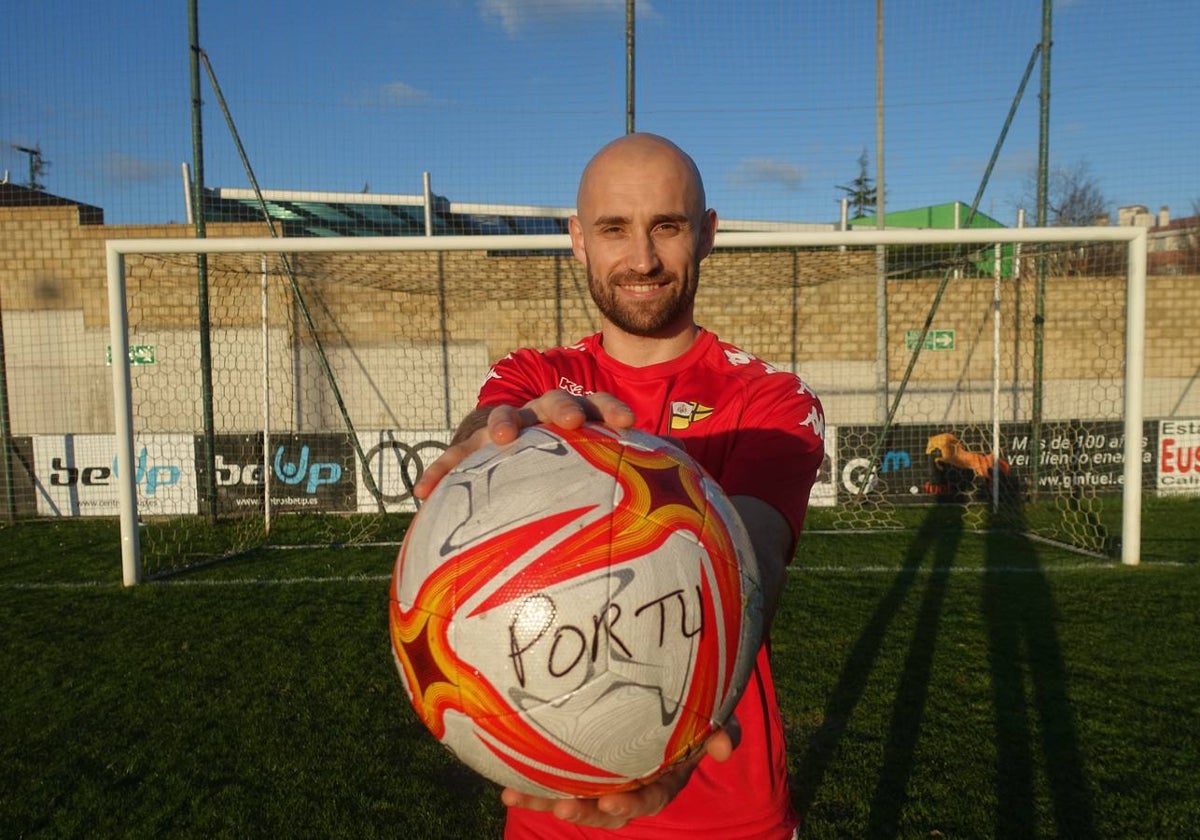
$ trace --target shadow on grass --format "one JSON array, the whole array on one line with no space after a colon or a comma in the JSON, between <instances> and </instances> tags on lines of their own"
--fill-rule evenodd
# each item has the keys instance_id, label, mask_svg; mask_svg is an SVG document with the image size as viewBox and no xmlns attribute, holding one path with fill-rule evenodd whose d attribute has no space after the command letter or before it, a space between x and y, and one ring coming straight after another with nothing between
<instances>
[{"instance_id":1,"label":"shadow on grass","mask_svg":"<svg viewBox=\"0 0 1200 840\"><path fill-rule=\"evenodd\" d=\"M1093 806L1078 744L1074 713L1068 696L1066 670L1056 626L1056 605L1035 544L1027 537L1020 508L1012 507L989 520L982 605L988 636L988 661L992 691L997 760L995 771L996 799L995 837L1024 837L1037 835L1037 772L1040 764L1046 776L1058 837L1097 838ZM1034 753L1037 745L1042 749L1040 758Z\"/></svg>"},{"instance_id":2,"label":"shadow on grass","mask_svg":"<svg viewBox=\"0 0 1200 840\"><path fill-rule=\"evenodd\" d=\"M995 837L1028 837L1043 833L1038 811L1045 811L1045 795L1038 796L1038 773L1043 773L1058 837L1097 838L1092 800L1078 745L1074 715L1068 696L1066 670L1055 624L1056 607L1034 543L1022 534L1020 512L1010 509L1001 516L989 518L982 600L995 727L997 764L994 769L996 808ZM794 779L793 804L802 821L806 821L878 662L885 639L918 579L924 580L915 623L893 701L880 770L871 796L866 837L895 837L902 833L902 819L928 703L934 654L952 567L964 533L964 507L952 504L931 508L906 550L903 564L861 631L842 668L824 709L823 722L805 744ZM931 573L921 579L917 575L928 562Z\"/></svg>"},{"instance_id":3,"label":"shadow on grass","mask_svg":"<svg viewBox=\"0 0 1200 840\"><path fill-rule=\"evenodd\" d=\"M931 508L906 551L902 567L871 616L850 653L826 705L822 726L810 737L799 763L793 801L802 821L806 819L854 711L861 700L889 628L906 599L926 558L932 554L935 569L944 572L950 568L963 532L962 508L956 504ZM923 597L916 630L893 706L892 723L885 751L884 767L873 794L870 821L872 837L896 833L925 706L939 617L949 575L933 575Z\"/></svg>"},{"instance_id":4,"label":"shadow on grass","mask_svg":"<svg viewBox=\"0 0 1200 840\"><path fill-rule=\"evenodd\" d=\"M897 836L922 724L924 720L940 618L950 577L949 572L962 539L964 509L961 505L937 506L929 514L908 552L908 560L919 563L924 556L932 554L932 572L925 586L908 652L894 699L882 766L871 803L868 834L872 837Z\"/></svg>"}]
</instances>

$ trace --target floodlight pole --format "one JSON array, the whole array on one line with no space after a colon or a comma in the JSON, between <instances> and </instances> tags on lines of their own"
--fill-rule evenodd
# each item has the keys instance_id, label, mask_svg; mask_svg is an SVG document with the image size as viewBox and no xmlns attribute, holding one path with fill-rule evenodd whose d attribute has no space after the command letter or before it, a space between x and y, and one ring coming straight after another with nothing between
<instances>
[{"instance_id":1,"label":"floodlight pole","mask_svg":"<svg viewBox=\"0 0 1200 840\"><path fill-rule=\"evenodd\" d=\"M12 453L11 418L8 397L7 363L5 350L3 320L3 308L0 304L0 493L3 497L3 518L10 523L16 519L16 508Z\"/></svg>"},{"instance_id":2,"label":"floodlight pole","mask_svg":"<svg viewBox=\"0 0 1200 840\"><path fill-rule=\"evenodd\" d=\"M888 415L889 393L888 301L887 286L886 245L877 245L876 250L876 305L877 315L876 338L877 348L876 352L878 369L876 374L880 421L885 423ZM885 216L884 63L884 29L883 0L876 0L876 209L876 230L884 230L886 226Z\"/></svg>"},{"instance_id":3,"label":"floodlight pole","mask_svg":"<svg viewBox=\"0 0 1200 840\"><path fill-rule=\"evenodd\" d=\"M213 398L211 333L207 253L197 255L197 297L203 433L203 456L202 496L209 521L215 523L217 518L217 497L215 481L215 428ZM206 223L203 206L204 172L200 55L197 0L188 0L193 154L194 179L191 199L196 239L206 239Z\"/></svg>"},{"instance_id":4,"label":"floodlight pole","mask_svg":"<svg viewBox=\"0 0 1200 840\"><path fill-rule=\"evenodd\" d=\"M1038 249L1033 328L1033 354L1031 422L1032 493L1036 496L1040 491L1041 457L1041 440L1043 421L1045 295L1047 274L1045 249L1043 244ZM1050 71L1052 36L1052 0L1043 0L1042 30L1040 46L1040 84L1036 227L1046 227L1049 221L1047 217L1049 156Z\"/></svg>"},{"instance_id":5,"label":"floodlight pole","mask_svg":"<svg viewBox=\"0 0 1200 840\"><path fill-rule=\"evenodd\" d=\"M626 126L625 131L627 135L635 132L635 33L636 23L635 0L626 0Z\"/></svg>"}]
</instances>

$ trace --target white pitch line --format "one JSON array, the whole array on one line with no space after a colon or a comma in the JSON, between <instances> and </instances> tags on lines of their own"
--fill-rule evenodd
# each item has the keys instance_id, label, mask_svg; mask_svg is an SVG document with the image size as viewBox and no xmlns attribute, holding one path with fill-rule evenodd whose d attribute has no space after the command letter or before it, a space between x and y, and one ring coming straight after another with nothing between
<instances>
[{"instance_id":1,"label":"white pitch line","mask_svg":"<svg viewBox=\"0 0 1200 840\"><path fill-rule=\"evenodd\" d=\"M142 586L183 586L206 587L241 586L262 586L343 583L377 583L390 581L391 575L336 576L313 576L289 578L241 578L219 579L177 579L148 581ZM108 582L11 583L0 583L0 590L36 591L45 590L122 589L122 584L118 581Z\"/></svg>"},{"instance_id":2,"label":"white pitch line","mask_svg":"<svg viewBox=\"0 0 1200 840\"><path fill-rule=\"evenodd\" d=\"M849 574L940 574L963 573L986 574L1038 574L1101 570L1117 570L1129 568L1119 562L1115 561L1111 563L1087 563L1064 565L1051 565L1035 567L1003 566L963 566L935 567L923 566L910 568L889 566L811 566L793 565L788 567L788 571L800 574L808 573ZM1184 567L1192 564L1173 561L1140 564L1137 568L1141 569L1166 567L1173 568Z\"/></svg>"},{"instance_id":3,"label":"white pitch line","mask_svg":"<svg viewBox=\"0 0 1200 840\"><path fill-rule=\"evenodd\" d=\"M160 586L250 586L289 585L332 583L372 583L390 581L392 574L382 575L323 576L309 576L289 578L241 578L219 579L171 579L152 581L149 585Z\"/></svg>"},{"instance_id":4,"label":"white pitch line","mask_svg":"<svg viewBox=\"0 0 1200 840\"><path fill-rule=\"evenodd\" d=\"M909 568L889 566L853 566L833 565L811 566L793 565L788 568L789 573L800 575L929 575L970 574L978 575L999 574L1028 575L1096 571L1113 571L1131 568L1116 561L1112 563L1098 563L1042 566L1037 568L1010 566L985 567L981 566L954 566L939 568L925 566ZM141 585L156 586L189 587L285 586L311 584L341 584L384 583L391 580L392 574L332 576L309 576L285 578L176 579L151 581ZM0 590L30 591L51 590L122 589L121 583L114 582L0 583ZM1197 565L1175 561L1164 561L1140 564L1136 569L1179 568Z\"/></svg>"},{"instance_id":5,"label":"white pitch line","mask_svg":"<svg viewBox=\"0 0 1200 840\"><path fill-rule=\"evenodd\" d=\"M53 590L111 589L118 589L122 586L119 581L105 582L97 581L89 582L48 582L42 583L32 582L24 583L20 582L8 583L0 583L0 589L24 591Z\"/></svg>"}]
</instances>

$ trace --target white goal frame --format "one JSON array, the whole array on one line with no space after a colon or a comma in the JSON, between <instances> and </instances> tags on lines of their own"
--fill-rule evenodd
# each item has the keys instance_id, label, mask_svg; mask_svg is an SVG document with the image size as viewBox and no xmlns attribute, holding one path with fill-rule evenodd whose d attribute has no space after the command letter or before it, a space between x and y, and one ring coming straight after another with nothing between
<instances>
[{"instance_id":1,"label":"white goal frame","mask_svg":"<svg viewBox=\"0 0 1200 840\"><path fill-rule=\"evenodd\" d=\"M436 237L220 238L207 239L181 238L105 240L111 345L123 580L126 587L142 581L137 505L125 266L125 255L208 254L278 254L348 252L453 251L532 251L571 248L568 235L440 236ZM1141 554L1142 445L1147 233L1144 228L1127 226L946 230L898 230L717 233L716 248L752 248L918 245L987 245L1087 242L1125 243L1127 248L1126 322L1124 370L1124 461L1121 562L1136 566Z\"/></svg>"}]
</instances>

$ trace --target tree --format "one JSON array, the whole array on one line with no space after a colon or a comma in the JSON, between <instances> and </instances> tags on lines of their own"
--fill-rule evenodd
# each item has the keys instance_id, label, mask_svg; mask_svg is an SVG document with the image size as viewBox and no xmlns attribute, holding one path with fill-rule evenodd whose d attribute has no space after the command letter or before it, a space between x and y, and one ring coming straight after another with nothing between
<instances>
[{"instance_id":1,"label":"tree","mask_svg":"<svg viewBox=\"0 0 1200 840\"><path fill-rule=\"evenodd\" d=\"M859 219L867 216L868 212L874 212L877 199L877 193L874 180L868 173L868 154L865 146L858 160L859 174L847 185L837 185L837 189L843 192L849 201L853 219Z\"/></svg>"},{"instance_id":2,"label":"tree","mask_svg":"<svg viewBox=\"0 0 1200 840\"><path fill-rule=\"evenodd\" d=\"M1086 161L1080 161L1068 168L1054 169L1048 173L1046 203L1046 224L1053 227L1062 226L1084 227L1107 224L1111 219L1107 207L1108 203ZM1052 275L1075 276L1108 276L1124 272L1126 262L1125 249L1117 243L1082 243L1078 245L1058 247L1045 256L1047 268ZM1037 221L1037 169L1030 172L1019 206L1026 208L1026 225L1035 225Z\"/></svg>"},{"instance_id":3,"label":"tree","mask_svg":"<svg viewBox=\"0 0 1200 840\"><path fill-rule=\"evenodd\" d=\"M1107 201L1086 161L1079 161L1070 168L1050 170L1047 182L1046 223L1050 226L1090 226L1109 219ZM1018 201L1018 207L1026 209L1026 224L1037 224L1037 169L1031 171L1027 179L1024 193Z\"/></svg>"},{"instance_id":4,"label":"tree","mask_svg":"<svg viewBox=\"0 0 1200 840\"><path fill-rule=\"evenodd\" d=\"M1047 203L1048 222L1057 226L1082 226L1095 225L1101 219L1108 220L1107 201L1091 174L1088 165L1082 161L1072 169L1052 172L1050 176Z\"/></svg>"}]
</instances>

